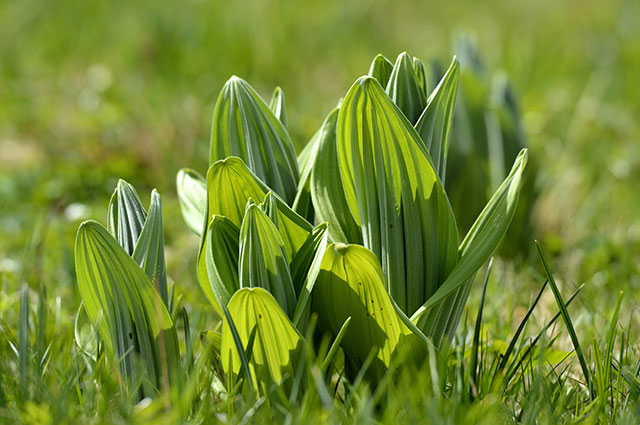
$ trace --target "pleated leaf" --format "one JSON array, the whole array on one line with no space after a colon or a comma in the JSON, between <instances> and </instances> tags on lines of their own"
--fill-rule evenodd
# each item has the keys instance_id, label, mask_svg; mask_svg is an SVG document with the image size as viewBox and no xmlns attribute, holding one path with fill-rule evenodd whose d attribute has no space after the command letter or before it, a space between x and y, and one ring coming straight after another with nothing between
<instances>
[{"instance_id":1,"label":"pleated leaf","mask_svg":"<svg viewBox=\"0 0 640 425\"><path fill-rule=\"evenodd\" d=\"M285 384L290 383L295 373L295 369L302 354L304 340L283 311L278 303L271 294L262 288L243 288L235 293L228 304L228 310L233 320L243 347L247 347L251 334L255 332L252 349L248 356L249 367L256 390L263 395L267 394L272 384L280 384L286 376L290 377ZM236 379L240 373L241 359L233 339L227 319L223 325L221 346L222 352L222 364L226 374Z\"/></svg>"},{"instance_id":2,"label":"pleated leaf","mask_svg":"<svg viewBox=\"0 0 640 425\"><path fill-rule=\"evenodd\" d=\"M446 334L449 338L454 331L460 316L469 291L473 276L489 258L504 236L512 220L517 204L521 186L522 177L527 161L527 150L523 149L516 159L510 173L489 201L466 236L460 247L460 260L442 285L430 299L412 316L411 320L428 336L432 336L436 345Z\"/></svg>"},{"instance_id":3,"label":"pleated leaf","mask_svg":"<svg viewBox=\"0 0 640 425\"><path fill-rule=\"evenodd\" d=\"M229 157L212 164L207 174L207 203L206 216L210 219L211 215L221 215L226 217L237 226L241 224L248 200L252 199L256 201L262 200L270 190L245 164L239 157Z\"/></svg>"},{"instance_id":4,"label":"pleated leaf","mask_svg":"<svg viewBox=\"0 0 640 425\"><path fill-rule=\"evenodd\" d=\"M418 120L415 127L431 157L434 168L440 177L441 181L445 181L449 135L453 118L454 111L460 76L459 64L455 56L452 63L438 85L433 91L430 96L426 108Z\"/></svg>"},{"instance_id":5,"label":"pleated leaf","mask_svg":"<svg viewBox=\"0 0 640 425\"><path fill-rule=\"evenodd\" d=\"M270 109L278 120L282 123L285 128L287 128L287 119L285 99L284 93L280 87L276 87L272 95L269 106Z\"/></svg>"},{"instance_id":6,"label":"pleated leaf","mask_svg":"<svg viewBox=\"0 0 640 425\"><path fill-rule=\"evenodd\" d=\"M297 190L298 174L297 162L293 145L284 126L250 85L234 75L223 87L214 110L210 151L210 164L232 155L240 157L255 174L290 204L294 201Z\"/></svg>"},{"instance_id":7,"label":"pleated leaf","mask_svg":"<svg viewBox=\"0 0 640 425\"><path fill-rule=\"evenodd\" d=\"M350 89L340 110L337 127L337 142L340 171L349 209L361 229L364 245L375 253L381 261L389 292L402 311L409 315L419 308L437 289L450 273L458 258L458 238L455 220L441 183L434 170L428 153L423 151L419 137L404 115L385 93L377 80L370 77L361 77Z\"/></svg>"},{"instance_id":8,"label":"pleated leaf","mask_svg":"<svg viewBox=\"0 0 640 425\"><path fill-rule=\"evenodd\" d=\"M295 290L298 298L293 318L294 325L299 329L303 327L308 314L312 292L316 282L327 246L328 236L328 223L323 223L314 228L312 232L302 246L296 253L291 265L291 272Z\"/></svg>"},{"instance_id":9,"label":"pleated leaf","mask_svg":"<svg viewBox=\"0 0 640 425\"><path fill-rule=\"evenodd\" d=\"M239 247L239 228L226 217L214 215L208 226L204 248L204 253L200 256L198 264L198 280L209 301L214 307L221 317L223 312L219 300L227 304L234 292L239 289L238 265Z\"/></svg>"},{"instance_id":10,"label":"pleated leaf","mask_svg":"<svg viewBox=\"0 0 640 425\"><path fill-rule=\"evenodd\" d=\"M154 189L152 192L148 215L145 222L132 255L132 257L146 273L157 290L166 306L168 306L168 300L167 279L164 252L164 236L161 200L159 193Z\"/></svg>"},{"instance_id":11,"label":"pleated leaf","mask_svg":"<svg viewBox=\"0 0 640 425\"><path fill-rule=\"evenodd\" d=\"M121 372L128 383L141 382L144 396L152 396L161 386L165 378L174 379L180 364L178 343L175 329L171 318L162 300L145 273L123 249L107 230L95 221L87 221L80 226L76 240L75 254L76 272L81 296L90 319L95 325L109 352L118 362Z\"/></svg>"},{"instance_id":12,"label":"pleated leaf","mask_svg":"<svg viewBox=\"0 0 640 425\"><path fill-rule=\"evenodd\" d=\"M295 310L296 296L289 268L289 262L283 240L274 224L264 212L255 204L250 204L247 208L240 230L239 283L241 288L262 287L271 293L288 316L292 317Z\"/></svg>"},{"instance_id":13,"label":"pleated leaf","mask_svg":"<svg viewBox=\"0 0 640 425\"><path fill-rule=\"evenodd\" d=\"M428 98L428 88L427 77L425 67L423 62L419 58L413 57L413 66L416 76L416 80L426 99Z\"/></svg>"},{"instance_id":14,"label":"pleated leaf","mask_svg":"<svg viewBox=\"0 0 640 425\"><path fill-rule=\"evenodd\" d=\"M386 87L394 67L393 63L384 56L382 54L378 54L371 63L368 75L378 80L382 87Z\"/></svg>"},{"instance_id":15,"label":"pleated leaf","mask_svg":"<svg viewBox=\"0 0 640 425\"><path fill-rule=\"evenodd\" d=\"M313 226L291 208L280 198L272 192L269 192L260 206L263 211L267 214L278 230L283 240L288 258L292 261L295 254L306 241L313 230Z\"/></svg>"},{"instance_id":16,"label":"pleated leaf","mask_svg":"<svg viewBox=\"0 0 640 425\"><path fill-rule=\"evenodd\" d=\"M405 323L394 306L385 288L384 277L378 260L372 252L360 245L347 245L339 243L329 245L325 253L314 290L312 303L313 309L318 315L318 326L323 330L337 335L347 318L351 317L350 325L342 342L342 347L345 353L348 376L352 377L359 372L369 354L372 350L376 352L374 361L367 373L368 378L375 382L380 379L396 355L405 350L409 352L426 348L426 341Z\"/></svg>"},{"instance_id":17,"label":"pleated leaf","mask_svg":"<svg viewBox=\"0 0 640 425\"><path fill-rule=\"evenodd\" d=\"M120 179L109 203L107 227L108 231L117 239L119 243L129 255L133 254L137 242L145 222L147 214L137 193L133 186L124 180Z\"/></svg>"},{"instance_id":18,"label":"pleated leaf","mask_svg":"<svg viewBox=\"0 0 640 425\"><path fill-rule=\"evenodd\" d=\"M207 198L207 191L206 180L198 173L192 169L183 168L178 172L176 184L177 192L184 221L191 230L198 235L202 234Z\"/></svg>"},{"instance_id":19,"label":"pleated leaf","mask_svg":"<svg viewBox=\"0 0 640 425\"><path fill-rule=\"evenodd\" d=\"M296 196L292 205L292 209L302 216L312 224L315 218L315 213L313 207L311 196L311 175L315 162L321 130L318 130L303 149L298 156L298 164L300 171L300 179Z\"/></svg>"},{"instance_id":20,"label":"pleated leaf","mask_svg":"<svg viewBox=\"0 0 640 425\"><path fill-rule=\"evenodd\" d=\"M329 115L323 124L318 137L318 148L311 174L310 186L312 199L318 222L329 222L329 236L332 241L339 242L362 243L362 238L360 228L351 214L344 190L338 162L336 131L339 110L335 109Z\"/></svg>"},{"instance_id":21,"label":"pleated leaf","mask_svg":"<svg viewBox=\"0 0 640 425\"><path fill-rule=\"evenodd\" d=\"M424 73L419 78L415 71L412 59L405 51L398 56L386 87L386 92L393 101L400 109L412 124L416 123L427 104L427 101L424 89Z\"/></svg>"}]
</instances>

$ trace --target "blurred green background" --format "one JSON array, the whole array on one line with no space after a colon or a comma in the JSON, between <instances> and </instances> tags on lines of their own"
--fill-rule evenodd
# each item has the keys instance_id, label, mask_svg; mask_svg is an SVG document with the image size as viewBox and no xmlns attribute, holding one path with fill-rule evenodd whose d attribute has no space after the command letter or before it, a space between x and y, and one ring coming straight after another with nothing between
<instances>
[{"instance_id":1,"label":"blurred green background","mask_svg":"<svg viewBox=\"0 0 640 425\"><path fill-rule=\"evenodd\" d=\"M73 239L79 222L90 217L105 221L107 200L119 177L136 185L146 204L149 190L155 186L163 196L169 274L193 303L202 303L194 278L196 241L182 221L173 187L177 170L185 165L203 172L207 164L211 117L217 94L231 74L246 78L267 100L276 84L285 91L290 133L299 151L353 81L365 72L377 52L393 59L404 50L415 56L449 62L455 51L452 41L462 32L475 40L489 70L506 72L519 99L531 153L540 167L537 183L541 193L534 210L535 233L553 257L558 278L571 286L588 282L582 302L601 315L613 306L618 289L634 291L639 288L640 232L638 184L640 180L640 7L638 0L543 0L522 3L507 0L430 2L420 1L204 1L143 1L0 0L0 313L16 309L17 285L25 279L34 289L42 283L63 302L61 321L69 323L79 303L73 269ZM497 316L515 304L528 302L534 292L532 280L506 274L492 302Z\"/></svg>"}]
</instances>

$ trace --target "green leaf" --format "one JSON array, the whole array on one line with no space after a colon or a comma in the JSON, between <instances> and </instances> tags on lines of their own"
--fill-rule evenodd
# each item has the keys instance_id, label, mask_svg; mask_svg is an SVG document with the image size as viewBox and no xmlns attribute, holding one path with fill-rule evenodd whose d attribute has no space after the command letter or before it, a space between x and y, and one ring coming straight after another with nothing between
<instances>
[{"instance_id":1,"label":"green leaf","mask_svg":"<svg viewBox=\"0 0 640 425\"><path fill-rule=\"evenodd\" d=\"M329 238L335 242L341 242L362 243L362 238L360 228L351 214L345 195L338 164L336 134L336 129L339 112L336 108L328 116L320 129L318 139L318 148L311 174L310 186L312 199L318 221L329 223Z\"/></svg>"},{"instance_id":2,"label":"green leaf","mask_svg":"<svg viewBox=\"0 0 640 425\"><path fill-rule=\"evenodd\" d=\"M133 186L124 180L120 179L109 203L107 229L113 235L128 254L132 255L143 227L146 220L147 214L137 193Z\"/></svg>"},{"instance_id":3,"label":"green leaf","mask_svg":"<svg viewBox=\"0 0 640 425\"><path fill-rule=\"evenodd\" d=\"M241 224L248 200L253 199L257 201L262 200L270 190L256 175L251 172L240 158L234 157L230 157L216 162L209 169L207 175L207 207L206 211L207 225L212 215L221 215L226 217L237 226Z\"/></svg>"},{"instance_id":4,"label":"green leaf","mask_svg":"<svg viewBox=\"0 0 640 425\"><path fill-rule=\"evenodd\" d=\"M318 130L303 149L298 156L298 163L300 171L300 179L296 196L292 205L292 209L302 216L311 223L314 221L315 217L311 196L311 174L315 163L321 130Z\"/></svg>"},{"instance_id":5,"label":"green leaf","mask_svg":"<svg viewBox=\"0 0 640 425\"><path fill-rule=\"evenodd\" d=\"M164 237L161 201L160 196L154 188L151 195L151 200L148 215L141 232L133 253L132 257L140 266L145 272L157 290L166 306L169 308L168 299L166 268L164 254Z\"/></svg>"},{"instance_id":6,"label":"green leaf","mask_svg":"<svg viewBox=\"0 0 640 425\"><path fill-rule=\"evenodd\" d=\"M438 346L437 340L446 334L450 336L454 332L475 274L489 258L500 242L508 229L516 207L520 190L522 177L527 161L527 152L525 148L518 156L509 175L494 194L479 216L460 246L460 260L445 281L431 298L418 310L414 314L410 319L428 336L434 337L434 343ZM445 320L439 318L450 318Z\"/></svg>"},{"instance_id":7,"label":"green leaf","mask_svg":"<svg viewBox=\"0 0 640 425\"><path fill-rule=\"evenodd\" d=\"M278 230L283 240L289 262L293 261L294 255L306 241L313 230L313 226L288 206L285 202L272 192L268 192L263 201L260 205L261 209L267 214Z\"/></svg>"},{"instance_id":8,"label":"green leaf","mask_svg":"<svg viewBox=\"0 0 640 425\"><path fill-rule=\"evenodd\" d=\"M416 75L416 80L426 99L428 98L428 86L426 72L424 64L419 58L413 57L413 65L414 71Z\"/></svg>"},{"instance_id":9,"label":"green leaf","mask_svg":"<svg viewBox=\"0 0 640 425\"><path fill-rule=\"evenodd\" d=\"M282 123L285 128L287 128L287 119L285 99L284 93L280 87L276 87L272 95L269 106L270 109L278 120Z\"/></svg>"},{"instance_id":10,"label":"green leaf","mask_svg":"<svg viewBox=\"0 0 640 425\"><path fill-rule=\"evenodd\" d=\"M314 228L312 232L302 246L296 253L291 265L292 279L298 300L293 317L293 323L299 330L303 325L303 321L308 313L308 308L312 292L316 282L320 269L325 251L327 247L328 233L328 223L323 223Z\"/></svg>"},{"instance_id":11,"label":"green leaf","mask_svg":"<svg viewBox=\"0 0 640 425\"><path fill-rule=\"evenodd\" d=\"M218 313L222 317L222 309L219 303L219 299L226 305L235 291L239 289L238 265L240 229L227 218L223 216L214 215L208 226L204 248L199 258L198 267L198 280L205 294Z\"/></svg>"},{"instance_id":12,"label":"green leaf","mask_svg":"<svg viewBox=\"0 0 640 425\"><path fill-rule=\"evenodd\" d=\"M255 331L255 337L249 357L249 368L255 384L255 389L263 395L267 394L272 384L281 384L286 375L290 378L295 375L295 368L302 353L304 340L282 310L278 303L270 293L261 288L243 288L235 293L228 304L228 310L235 324L236 329L243 346L248 346L250 335ZM236 377L240 374L241 359L234 344L227 319L225 320L222 332L222 363L226 374Z\"/></svg>"},{"instance_id":13,"label":"green leaf","mask_svg":"<svg viewBox=\"0 0 640 425\"><path fill-rule=\"evenodd\" d=\"M397 58L388 82L386 86L386 92L413 125L418 119L427 105L427 101L424 89L424 84L419 78L415 71L411 57L406 52L402 52ZM420 77L424 78L424 74Z\"/></svg>"},{"instance_id":14,"label":"green leaf","mask_svg":"<svg viewBox=\"0 0 640 425\"><path fill-rule=\"evenodd\" d=\"M176 185L178 197L184 221L191 230L198 235L202 235L207 199L207 189L206 180L198 173L192 169L183 168L178 172Z\"/></svg>"},{"instance_id":15,"label":"green leaf","mask_svg":"<svg viewBox=\"0 0 640 425\"><path fill-rule=\"evenodd\" d=\"M266 214L255 204L250 204L247 208L240 232L239 278L240 288L262 287L269 291L279 303L284 311L291 317L294 313L296 302L296 296L290 272L288 259L283 241L276 227Z\"/></svg>"},{"instance_id":16,"label":"green leaf","mask_svg":"<svg viewBox=\"0 0 640 425\"><path fill-rule=\"evenodd\" d=\"M171 318L162 300L145 273L101 225L93 221L87 221L80 226L76 240L75 256L76 270L80 292L87 313L99 332L113 358L118 359L121 372L129 383L142 382L144 396L153 395L162 385L165 378L176 380L180 362L177 335Z\"/></svg>"},{"instance_id":17,"label":"green leaf","mask_svg":"<svg viewBox=\"0 0 640 425\"><path fill-rule=\"evenodd\" d=\"M386 87L390 77L393 70L393 63L384 56L382 54L378 54L371 63L368 75L378 80L382 87Z\"/></svg>"},{"instance_id":18,"label":"green leaf","mask_svg":"<svg viewBox=\"0 0 640 425\"><path fill-rule=\"evenodd\" d=\"M455 56L452 63L436 88L434 89L429 98L426 107L417 121L415 127L431 156L434 168L440 177L441 181L445 181L449 135L453 118L454 111L460 76L459 64Z\"/></svg>"},{"instance_id":19,"label":"green leaf","mask_svg":"<svg viewBox=\"0 0 640 425\"><path fill-rule=\"evenodd\" d=\"M345 322L351 316L350 324L342 343L346 358L347 372L352 378L360 370L371 351L375 351L375 359L367 374L372 381L377 382L390 366L393 359L401 353L426 350L426 341L408 327L398 313L385 289L384 278L378 259L372 252L359 245L347 245L339 243L329 245L325 253L313 295L313 311L318 314L318 327L337 336Z\"/></svg>"},{"instance_id":20,"label":"green leaf","mask_svg":"<svg viewBox=\"0 0 640 425\"><path fill-rule=\"evenodd\" d=\"M348 206L356 222L360 225L365 246L374 252L381 262L391 296L404 313L411 314L429 298L446 278L458 259L458 238L455 220L445 193L427 152L423 152L419 136L404 115L385 93L377 81L370 77L360 77L348 92L339 114L337 130L338 159Z\"/></svg>"},{"instance_id":21,"label":"green leaf","mask_svg":"<svg viewBox=\"0 0 640 425\"><path fill-rule=\"evenodd\" d=\"M297 191L298 171L297 162L293 145L284 126L250 85L241 79L234 76L226 83L221 92L214 110L210 151L210 164L232 155L240 157L254 173L289 203L293 202Z\"/></svg>"}]
</instances>

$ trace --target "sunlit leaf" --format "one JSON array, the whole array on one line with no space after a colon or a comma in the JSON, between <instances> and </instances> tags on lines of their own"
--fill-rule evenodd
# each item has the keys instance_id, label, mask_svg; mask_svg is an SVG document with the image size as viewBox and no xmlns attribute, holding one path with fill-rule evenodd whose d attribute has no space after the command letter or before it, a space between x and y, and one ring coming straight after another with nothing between
<instances>
[{"instance_id":1,"label":"sunlit leaf","mask_svg":"<svg viewBox=\"0 0 640 425\"><path fill-rule=\"evenodd\" d=\"M241 158L254 173L289 203L293 202L297 191L298 173L297 162L293 145L284 126L250 85L243 80L234 76L225 84L218 98L213 116L212 133L210 151L210 164L233 155Z\"/></svg>"},{"instance_id":2,"label":"sunlit leaf","mask_svg":"<svg viewBox=\"0 0 640 425\"><path fill-rule=\"evenodd\" d=\"M276 87L272 95L269 105L270 109L278 120L280 120L284 127L287 128L287 119L285 99L284 93L280 87Z\"/></svg>"},{"instance_id":3,"label":"sunlit leaf","mask_svg":"<svg viewBox=\"0 0 640 425\"><path fill-rule=\"evenodd\" d=\"M329 115L323 124L318 137L318 149L311 174L311 195L318 222L329 222L329 236L332 241L360 243L362 238L359 226L355 221L349 209L344 191L338 163L336 137L336 128L339 110L335 109Z\"/></svg>"},{"instance_id":4,"label":"sunlit leaf","mask_svg":"<svg viewBox=\"0 0 640 425\"><path fill-rule=\"evenodd\" d=\"M388 82L386 86L386 92L412 124L416 123L427 104L427 101L424 89L424 73L419 78L416 73L413 65L413 61L407 53L403 51L397 58Z\"/></svg>"},{"instance_id":5,"label":"sunlit leaf","mask_svg":"<svg viewBox=\"0 0 640 425\"><path fill-rule=\"evenodd\" d=\"M255 204L251 204L247 208L240 230L239 281L241 288L262 287L269 291L278 302L287 315L292 316L294 312L296 303L296 296L290 272L288 259L283 241L276 227L266 214Z\"/></svg>"},{"instance_id":6,"label":"sunlit leaf","mask_svg":"<svg viewBox=\"0 0 640 425\"><path fill-rule=\"evenodd\" d=\"M352 376L357 373L372 350L376 352L374 362L368 373L369 379L376 381L382 377L396 355L426 348L426 342L401 319L385 289L384 278L378 259L372 252L358 245L332 244L326 249L313 295L313 311L318 314L318 324L320 328L337 335L346 320L351 317L350 324L342 343L347 361L348 373Z\"/></svg>"},{"instance_id":7,"label":"sunlit leaf","mask_svg":"<svg viewBox=\"0 0 640 425\"><path fill-rule=\"evenodd\" d=\"M350 89L340 110L337 128L337 140L340 171L349 209L361 229L364 245L373 251L381 261L390 294L405 314L412 314L433 294L449 274L458 259L458 239L456 225L448 200L427 152L423 152L420 138L404 115L385 93L375 78L361 77Z\"/></svg>"},{"instance_id":8,"label":"sunlit leaf","mask_svg":"<svg viewBox=\"0 0 640 425\"><path fill-rule=\"evenodd\" d=\"M517 204L522 177L527 161L527 151L523 150L518 156L509 175L494 194L466 236L460 247L460 259L446 280L435 293L411 318L426 335L433 337L436 344L445 335L451 335L455 330L470 288L473 276L488 259L501 241L509 226Z\"/></svg>"},{"instance_id":9,"label":"sunlit leaf","mask_svg":"<svg viewBox=\"0 0 640 425\"><path fill-rule=\"evenodd\" d=\"M390 77L393 70L393 63L384 56L380 54L378 54L371 63L368 75L372 77L377 79L380 83L382 87L386 87Z\"/></svg>"},{"instance_id":10,"label":"sunlit leaf","mask_svg":"<svg viewBox=\"0 0 640 425\"><path fill-rule=\"evenodd\" d=\"M272 384L280 384L287 375L290 381L302 353L304 340L295 328L272 295L262 288L243 288L236 292L228 304L228 309L234 323L243 346L247 346L251 333L256 332L249 358L249 367L257 390L262 394L266 394ZM233 342L231 332L225 319L222 334L222 363L226 373L237 377L240 372L241 359Z\"/></svg>"},{"instance_id":11,"label":"sunlit leaf","mask_svg":"<svg viewBox=\"0 0 640 425\"><path fill-rule=\"evenodd\" d=\"M146 219L147 214L137 193L132 185L121 179L118 183L109 203L108 212L107 229L113 235L128 254L132 255Z\"/></svg>"},{"instance_id":12,"label":"sunlit leaf","mask_svg":"<svg viewBox=\"0 0 640 425\"><path fill-rule=\"evenodd\" d=\"M202 234L207 198L206 180L198 173L194 170L183 168L178 172L176 185L178 197L184 221L191 230L198 235Z\"/></svg>"},{"instance_id":13,"label":"sunlit leaf","mask_svg":"<svg viewBox=\"0 0 640 425\"><path fill-rule=\"evenodd\" d=\"M164 252L164 231L163 226L161 201L159 193L154 189L151 195L151 201L148 214L133 253L132 257L140 266L145 272L157 290L166 306L169 306L168 301L167 279Z\"/></svg>"},{"instance_id":14,"label":"sunlit leaf","mask_svg":"<svg viewBox=\"0 0 640 425\"><path fill-rule=\"evenodd\" d=\"M447 156L449 136L452 122L460 75L459 70L459 65L455 57L451 65L438 85L433 91L429 97L426 107L417 122L415 127L430 154L434 168L440 177L441 181L445 182Z\"/></svg>"},{"instance_id":15,"label":"sunlit leaf","mask_svg":"<svg viewBox=\"0 0 640 425\"><path fill-rule=\"evenodd\" d=\"M93 221L87 221L80 226L76 240L76 271L80 292L88 315L97 328L109 352L118 362L121 371L127 382L142 382L144 395L153 395L163 384L165 378L174 379L180 364L177 336L172 320L162 300L145 273L101 225Z\"/></svg>"}]
</instances>

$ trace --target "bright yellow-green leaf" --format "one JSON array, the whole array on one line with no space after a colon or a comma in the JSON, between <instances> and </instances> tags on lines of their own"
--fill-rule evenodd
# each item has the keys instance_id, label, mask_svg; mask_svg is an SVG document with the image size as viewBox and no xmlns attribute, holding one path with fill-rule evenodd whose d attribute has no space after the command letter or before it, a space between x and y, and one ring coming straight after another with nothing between
<instances>
[{"instance_id":1,"label":"bright yellow-green leaf","mask_svg":"<svg viewBox=\"0 0 640 425\"><path fill-rule=\"evenodd\" d=\"M206 180L198 173L194 170L183 168L178 172L176 184L177 192L184 221L191 230L198 235L202 235L207 199L207 191Z\"/></svg>"},{"instance_id":2,"label":"bright yellow-green leaf","mask_svg":"<svg viewBox=\"0 0 640 425\"><path fill-rule=\"evenodd\" d=\"M295 310L296 296L290 272L288 259L283 241L276 227L266 214L255 204L251 204L247 208L240 230L239 283L241 288L263 287L273 295L287 315L292 317Z\"/></svg>"},{"instance_id":3,"label":"bright yellow-green leaf","mask_svg":"<svg viewBox=\"0 0 640 425\"><path fill-rule=\"evenodd\" d=\"M297 191L298 173L297 162L293 145L283 123L278 119L252 87L245 81L235 76L230 78L221 91L214 110L210 151L210 164L230 156L240 157L254 173L289 203L293 202Z\"/></svg>"},{"instance_id":4,"label":"bright yellow-green leaf","mask_svg":"<svg viewBox=\"0 0 640 425\"><path fill-rule=\"evenodd\" d=\"M411 351L426 347L426 342L403 321L385 289L384 278L378 259L370 250L358 245L330 244L325 253L313 294L312 308L318 315L318 327L337 335L348 317L352 318L342 344L347 360L348 373L352 376L357 373L372 350L376 351L375 360L368 372L368 377L376 382L389 367L394 357L404 350Z\"/></svg>"},{"instance_id":5,"label":"bright yellow-green leaf","mask_svg":"<svg viewBox=\"0 0 640 425\"><path fill-rule=\"evenodd\" d=\"M369 77L360 77L349 91L340 110L337 127L337 141L340 170L349 209L361 229L364 245L375 253L381 262L391 296L406 315L413 313L433 294L449 274L458 259L458 240L456 224L448 200L427 152L423 152L421 139L404 115L385 93L376 79Z\"/></svg>"},{"instance_id":6,"label":"bright yellow-green leaf","mask_svg":"<svg viewBox=\"0 0 640 425\"><path fill-rule=\"evenodd\" d=\"M296 367L301 357L304 340L293 325L272 295L262 288L243 288L236 292L228 304L228 309L234 323L243 346L247 347L251 333L255 331L255 337L251 351L248 356L250 372L257 390L262 394L266 394L272 384L280 384L287 375L287 383L291 382L295 374ZM225 373L232 375L234 379L240 374L241 360L234 343L230 328L225 320L222 333L222 363Z\"/></svg>"},{"instance_id":7,"label":"bright yellow-green leaf","mask_svg":"<svg viewBox=\"0 0 640 425\"><path fill-rule=\"evenodd\" d=\"M180 365L178 342L174 325L165 305L146 274L124 250L107 230L95 221L87 221L80 226L76 240L75 256L76 270L80 292L87 314L98 330L109 352L118 362L123 375L129 383L137 382L142 378L144 395L152 396L163 384L163 377L174 378Z\"/></svg>"},{"instance_id":8,"label":"bright yellow-green leaf","mask_svg":"<svg viewBox=\"0 0 640 425\"><path fill-rule=\"evenodd\" d=\"M362 238L359 226L353 218L346 200L338 164L336 138L336 129L339 109L335 109L329 115L324 122L317 140L318 145L313 167L312 166L310 186L312 200L318 221L329 223L329 236L332 241L339 242L362 243Z\"/></svg>"}]
</instances>

